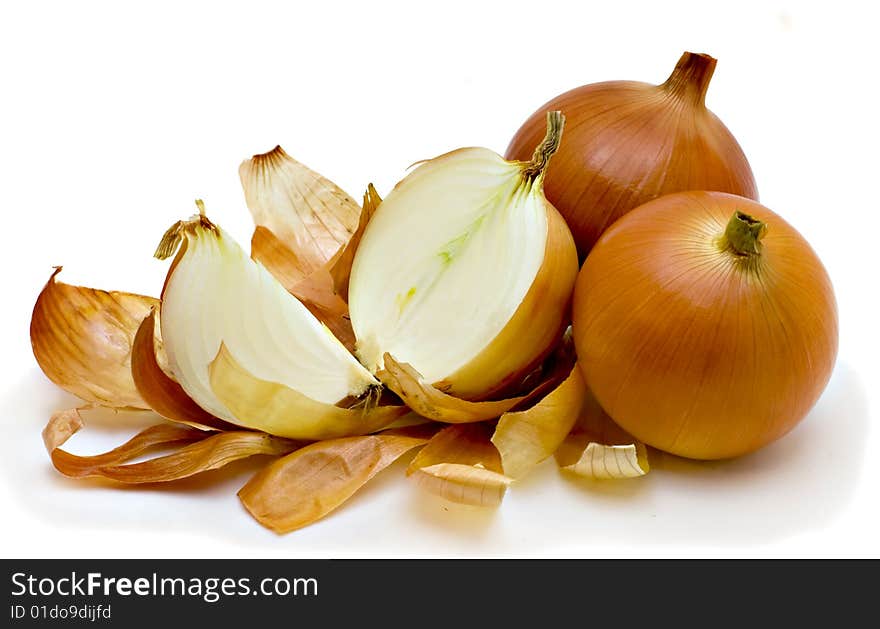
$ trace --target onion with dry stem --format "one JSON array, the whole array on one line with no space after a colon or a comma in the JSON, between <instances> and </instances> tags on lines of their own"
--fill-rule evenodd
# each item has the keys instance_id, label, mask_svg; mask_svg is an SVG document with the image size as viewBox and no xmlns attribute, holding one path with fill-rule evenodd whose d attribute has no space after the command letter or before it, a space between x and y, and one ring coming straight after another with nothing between
<instances>
[{"instance_id":1,"label":"onion with dry stem","mask_svg":"<svg viewBox=\"0 0 880 629\"><path fill-rule=\"evenodd\" d=\"M582 255L586 255L605 229L625 213L651 199L670 193L689 190L718 190L757 199L757 190L750 166L737 141L726 127L705 105L705 96L717 62L708 55L685 52L667 80L659 85L630 81L612 81L586 85L567 92L551 100L535 112L521 127L512 140L506 154L509 159L527 159L533 145L541 138L544 110L560 109L568 119L567 137L545 182L546 196L567 220Z\"/></svg>"},{"instance_id":2,"label":"onion with dry stem","mask_svg":"<svg viewBox=\"0 0 880 629\"><path fill-rule=\"evenodd\" d=\"M579 275L573 304L575 344L587 384L607 413L632 435L652 446L681 456L703 459L732 457L755 450L790 431L815 403L829 379L836 355L838 336L836 304L828 275L812 248L794 228L764 206L744 198L718 192L689 192L664 196L629 213L607 230L587 259Z\"/></svg>"}]
</instances>

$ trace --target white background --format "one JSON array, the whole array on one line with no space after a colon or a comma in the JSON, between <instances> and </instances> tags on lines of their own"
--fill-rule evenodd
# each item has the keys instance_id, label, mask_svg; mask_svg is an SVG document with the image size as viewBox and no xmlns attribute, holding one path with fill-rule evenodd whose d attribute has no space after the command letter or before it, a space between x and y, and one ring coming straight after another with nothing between
<instances>
[{"instance_id":1,"label":"white background","mask_svg":"<svg viewBox=\"0 0 880 629\"><path fill-rule=\"evenodd\" d=\"M776 1L721 3L469 2L416 3L116 2L4 3L0 13L0 206L2 214L2 390L0 400L0 556L880 556L877 313L878 174L877 13L873 3ZM739 139L753 166L763 202L802 231L826 263L838 293L841 328L839 359L831 384L815 409L794 432L768 449L733 462L704 464L661 458L646 478L618 484L578 482L559 475L552 460L509 492L500 510L488 512L449 505L421 494L396 464L330 518L281 538L259 527L242 509L234 493L256 468L249 462L165 488L131 489L61 478L50 466L39 433L50 412L76 403L44 379L31 355L28 336L30 310L53 265L65 264L61 280L157 295L167 266L150 256L165 227L193 212L193 198L202 197L212 218L246 243L251 226L236 173L240 160L277 144L357 197L371 180L384 195L412 162L464 145L483 145L502 152L519 124L549 97L580 84L615 78L662 82L684 50L708 52L720 60L706 101ZM68 445L79 453L115 446L145 419L99 416Z\"/></svg>"}]
</instances>

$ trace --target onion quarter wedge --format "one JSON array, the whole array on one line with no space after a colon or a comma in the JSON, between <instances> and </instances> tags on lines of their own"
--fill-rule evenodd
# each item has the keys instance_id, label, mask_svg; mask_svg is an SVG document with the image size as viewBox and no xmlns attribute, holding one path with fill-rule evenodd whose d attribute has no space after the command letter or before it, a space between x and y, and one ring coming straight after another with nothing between
<instances>
[{"instance_id":1,"label":"onion quarter wedge","mask_svg":"<svg viewBox=\"0 0 880 629\"><path fill-rule=\"evenodd\" d=\"M303 414L299 402L286 409L274 406L271 422L252 412L255 407L265 410L264 383L272 383L299 394L295 396L272 396L274 405L283 399L310 400L312 410L326 407L327 431L331 431L336 405L367 405L369 397L375 398L379 383L317 318L261 265L250 258L228 234L205 217L201 204L201 213L190 220L178 222L167 231L155 255L165 259L177 251L163 287L160 320L162 336L171 371L186 393L209 414L234 424L264 430L270 427L279 436L317 434L314 419ZM229 407L230 395L222 390L218 396L218 385L236 391L235 410ZM369 428L369 410L357 409L357 414ZM231 360L215 362L223 347ZM309 429L298 429L299 422L311 422ZM239 374L238 384L229 380L232 372ZM352 434L367 430L351 425Z\"/></svg>"}]
</instances>

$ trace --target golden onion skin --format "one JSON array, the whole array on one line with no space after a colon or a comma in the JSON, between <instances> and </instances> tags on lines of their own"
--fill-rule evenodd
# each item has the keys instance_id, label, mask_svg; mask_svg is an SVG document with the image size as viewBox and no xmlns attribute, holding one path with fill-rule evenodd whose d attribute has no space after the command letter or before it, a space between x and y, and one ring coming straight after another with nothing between
<instances>
[{"instance_id":1,"label":"golden onion skin","mask_svg":"<svg viewBox=\"0 0 880 629\"><path fill-rule=\"evenodd\" d=\"M830 378L838 347L838 317L832 286L825 268L805 239L778 215L752 200L716 192L688 192L664 196L627 214L608 229L590 253L578 276L573 303L573 337L585 378L606 413L638 439L667 452L695 459L721 459L752 452L789 432L815 404ZM736 210L767 224L758 255L740 255L725 247L724 230Z\"/></svg>"},{"instance_id":2,"label":"golden onion skin","mask_svg":"<svg viewBox=\"0 0 880 629\"><path fill-rule=\"evenodd\" d=\"M565 218L573 234L581 256L585 256L608 226L628 211L650 200L669 193L691 190L718 190L758 200L757 188L746 156L730 131L705 105L705 95L717 61L711 56L685 52L667 81L659 85L630 81L612 81L581 86L551 100L536 111L515 134L505 154L506 159L527 160L544 133L544 111L561 109L567 120L565 137L546 176L544 187L547 198Z\"/></svg>"}]
</instances>

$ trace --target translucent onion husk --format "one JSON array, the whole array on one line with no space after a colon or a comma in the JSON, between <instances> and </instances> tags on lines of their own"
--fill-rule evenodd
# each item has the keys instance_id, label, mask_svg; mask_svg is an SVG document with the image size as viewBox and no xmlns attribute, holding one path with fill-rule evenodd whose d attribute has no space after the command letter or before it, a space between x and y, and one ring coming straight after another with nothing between
<instances>
[{"instance_id":1,"label":"translucent onion husk","mask_svg":"<svg viewBox=\"0 0 880 629\"><path fill-rule=\"evenodd\" d=\"M116 291L108 291L67 284L56 280L62 268L57 266L35 303L30 326L30 336L34 355L42 371L59 387L88 402L111 407L150 408L139 393L132 378L130 365L132 344L140 323L159 302L152 297Z\"/></svg>"},{"instance_id":2,"label":"translucent onion husk","mask_svg":"<svg viewBox=\"0 0 880 629\"><path fill-rule=\"evenodd\" d=\"M705 105L705 96L717 62L708 55L685 52L669 78L659 85L630 81L612 81L586 85L564 93L539 108L517 131L506 152L507 159L527 159L543 132L543 113L549 109L560 109L569 121L564 142L544 183L547 197L566 219L582 256L586 255L606 228L628 211L654 198L670 193L691 190L715 190L757 199L758 193L751 169L741 148L729 130Z\"/></svg>"},{"instance_id":3,"label":"translucent onion husk","mask_svg":"<svg viewBox=\"0 0 880 629\"><path fill-rule=\"evenodd\" d=\"M123 444L106 453L88 456L74 455L59 448L67 439L83 427L80 409L69 409L55 413L44 431L44 441L54 466L63 475L73 478L101 478L127 484L162 483L178 480L222 467L235 461L257 455L277 455L286 454L299 447L300 443L257 432L239 431L206 432L194 428L168 423L161 423L145 429ZM126 463L159 446L166 447L179 446L174 452L136 463Z\"/></svg>"},{"instance_id":4,"label":"translucent onion husk","mask_svg":"<svg viewBox=\"0 0 880 629\"><path fill-rule=\"evenodd\" d=\"M503 473L514 480L522 478L542 461L552 455L570 433L583 406L586 390L580 370L576 364L570 367L569 374L561 384L528 410L503 413L490 440L500 454Z\"/></svg>"},{"instance_id":5,"label":"translucent onion husk","mask_svg":"<svg viewBox=\"0 0 880 629\"><path fill-rule=\"evenodd\" d=\"M802 236L779 216L752 200L716 192L688 192L664 196L629 213L607 230L588 257L578 279L573 303L575 345L586 381L604 410L625 430L651 446L677 455L700 459L727 458L751 452L786 434L805 416L826 386L834 364L838 341L837 310L831 282L820 260Z\"/></svg>"},{"instance_id":6,"label":"translucent onion husk","mask_svg":"<svg viewBox=\"0 0 880 629\"><path fill-rule=\"evenodd\" d=\"M449 426L436 434L412 461L407 471L417 482L422 489L455 503L484 507L495 507L499 505L513 479L504 474L501 456L491 441L492 427L486 423L470 423Z\"/></svg>"},{"instance_id":7,"label":"translucent onion husk","mask_svg":"<svg viewBox=\"0 0 880 629\"><path fill-rule=\"evenodd\" d=\"M269 465L252 478L239 492L241 502L251 515L264 526L278 533L286 533L306 526L322 518L345 502L373 477L409 451L426 443L435 429L431 426L416 426L409 428L390 430L374 435L326 440L309 445Z\"/></svg>"},{"instance_id":8,"label":"translucent onion husk","mask_svg":"<svg viewBox=\"0 0 880 629\"><path fill-rule=\"evenodd\" d=\"M650 470L649 456L646 446L614 423L597 402L594 395L587 389L583 389L582 405L576 417L574 428L554 453L559 468L567 473L594 480L620 480L645 476Z\"/></svg>"},{"instance_id":9,"label":"translucent onion husk","mask_svg":"<svg viewBox=\"0 0 880 629\"><path fill-rule=\"evenodd\" d=\"M384 355L391 355L398 365L408 364L420 381L419 396L429 386L450 397L478 401L510 395L554 347L568 322L570 297L578 259L571 235L559 213L544 198L542 188L545 172L562 136L563 117L557 112L549 112L545 136L528 162L508 162L487 149L464 148L421 163L382 201L368 225L354 257L349 287L351 320L357 340L357 355L370 370L383 375L395 370L384 364ZM415 408L422 401L408 398L405 387L385 382Z\"/></svg>"},{"instance_id":10,"label":"translucent onion husk","mask_svg":"<svg viewBox=\"0 0 880 629\"><path fill-rule=\"evenodd\" d=\"M218 397L240 422L252 428L288 438L311 440L330 439L371 433L386 427L407 413L408 409L401 405L378 405L368 397L361 403L348 408L318 402L289 387L257 378L240 365L225 345L221 344L218 354L209 367L211 385Z\"/></svg>"},{"instance_id":11,"label":"translucent onion husk","mask_svg":"<svg viewBox=\"0 0 880 629\"><path fill-rule=\"evenodd\" d=\"M271 151L254 157L241 163L239 173L247 204L257 225L265 227L296 256L298 263L305 274L325 265L346 245L357 228L361 209L351 197L330 181L289 156L279 145Z\"/></svg>"}]
</instances>

